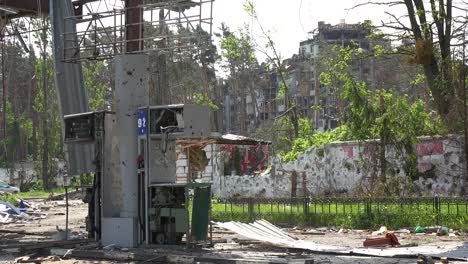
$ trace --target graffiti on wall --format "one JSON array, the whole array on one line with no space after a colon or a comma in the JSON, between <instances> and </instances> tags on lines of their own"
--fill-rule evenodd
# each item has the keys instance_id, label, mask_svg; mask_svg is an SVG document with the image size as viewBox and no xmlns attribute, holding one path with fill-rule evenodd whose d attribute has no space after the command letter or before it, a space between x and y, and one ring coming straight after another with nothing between
<instances>
[{"instance_id":1,"label":"graffiti on wall","mask_svg":"<svg viewBox=\"0 0 468 264\"><path fill-rule=\"evenodd\" d=\"M257 145L245 145L225 144L220 147L220 151L224 153L224 175L253 175L261 171L265 170L268 166L269 157L270 153L270 146L261 144Z\"/></svg>"}]
</instances>

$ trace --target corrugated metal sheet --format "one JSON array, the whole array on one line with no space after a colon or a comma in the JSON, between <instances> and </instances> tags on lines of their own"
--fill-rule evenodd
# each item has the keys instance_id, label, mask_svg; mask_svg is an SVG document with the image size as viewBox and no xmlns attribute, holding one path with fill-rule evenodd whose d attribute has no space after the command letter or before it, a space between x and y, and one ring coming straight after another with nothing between
<instances>
[{"instance_id":1,"label":"corrugated metal sheet","mask_svg":"<svg viewBox=\"0 0 468 264\"><path fill-rule=\"evenodd\" d=\"M64 44L62 40L62 36L64 32L71 32L75 31L76 25L72 20L68 20L65 24L64 17L73 16L73 8L71 0L50 0L50 14L53 37L53 48L55 77L55 81L59 102L61 114L66 115L80 113L89 111L88 97L83 78L81 65L79 63L75 64L63 62ZM95 171L92 161L94 156L93 145L89 144L71 144L66 146L66 151L68 163L68 175L76 175Z\"/></svg>"},{"instance_id":2,"label":"corrugated metal sheet","mask_svg":"<svg viewBox=\"0 0 468 264\"><path fill-rule=\"evenodd\" d=\"M267 243L275 246L309 250L320 253L347 254L354 254L370 256L387 257L415 257L419 255L425 255L435 257L447 257L453 259L468 261L468 247L467 243L460 242L456 241L452 243L445 243L442 245L424 245L416 247L376 248L359 248L337 247L319 244L309 241L301 240L288 234L279 228L264 220L260 220L250 224L246 224L237 222L215 223L216 226L229 230L247 238Z\"/></svg>"}]
</instances>

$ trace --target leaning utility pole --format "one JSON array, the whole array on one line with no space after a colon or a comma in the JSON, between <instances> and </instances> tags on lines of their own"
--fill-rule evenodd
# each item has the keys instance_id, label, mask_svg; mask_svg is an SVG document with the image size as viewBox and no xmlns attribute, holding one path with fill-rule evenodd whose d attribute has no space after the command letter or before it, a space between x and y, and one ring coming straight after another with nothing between
<instances>
[{"instance_id":1,"label":"leaning utility pole","mask_svg":"<svg viewBox=\"0 0 468 264\"><path fill-rule=\"evenodd\" d=\"M47 68L47 54L46 50L47 46L47 37L46 18L44 15L42 19L42 24L43 30L41 38L42 44L42 79L43 101L43 132L44 142L43 146L42 167L42 171L43 187L46 191L50 189L49 172L49 143L48 120L49 116L48 115L49 108L48 103L48 91Z\"/></svg>"},{"instance_id":2,"label":"leaning utility pole","mask_svg":"<svg viewBox=\"0 0 468 264\"><path fill-rule=\"evenodd\" d=\"M5 56L5 52L6 46L4 37L3 32L5 28L4 27L6 26L2 26L1 33L2 57L2 111L2 129L3 149L3 153L5 161L6 162L8 161L7 150L7 126L6 113L7 109L6 104L7 100L6 93L6 83Z\"/></svg>"},{"instance_id":3,"label":"leaning utility pole","mask_svg":"<svg viewBox=\"0 0 468 264\"><path fill-rule=\"evenodd\" d=\"M153 98L150 97L150 103L154 105L161 105L170 103L169 92L168 93L169 86L167 72L167 64L165 50L166 49L165 38L162 38L158 44L159 51L157 51L156 72L156 76L157 80L154 85L156 87L150 87L150 89L154 90ZM159 11L159 34L162 36L167 35L165 20L165 9L161 8Z\"/></svg>"},{"instance_id":4,"label":"leaning utility pole","mask_svg":"<svg viewBox=\"0 0 468 264\"><path fill-rule=\"evenodd\" d=\"M465 163L464 178L462 188L462 195L464 195L468 194L468 113L466 83L466 56L465 52L467 51L465 49L466 47L464 43L463 47L463 51L461 75L462 79L461 83L463 92L463 108L464 138L464 147Z\"/></svg>"}]
</instances>

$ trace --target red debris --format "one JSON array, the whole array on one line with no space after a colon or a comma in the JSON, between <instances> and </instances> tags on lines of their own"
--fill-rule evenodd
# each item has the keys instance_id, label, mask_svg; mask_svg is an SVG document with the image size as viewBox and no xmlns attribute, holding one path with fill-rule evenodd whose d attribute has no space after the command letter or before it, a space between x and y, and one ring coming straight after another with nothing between
<instances>
[{"instance_id":1,"label":"red debris","mask_svg":"<svg viewBox=\"0 0 468 264\"><path fill-rule=\"evenodd\" d=\"M366 239L363 244L365 248L366 247L373 247L392 246L396 246L400 245L400 244L395 234L393 233L388 233L382 238L376 238Z\"/></svg>"}]
</instances>

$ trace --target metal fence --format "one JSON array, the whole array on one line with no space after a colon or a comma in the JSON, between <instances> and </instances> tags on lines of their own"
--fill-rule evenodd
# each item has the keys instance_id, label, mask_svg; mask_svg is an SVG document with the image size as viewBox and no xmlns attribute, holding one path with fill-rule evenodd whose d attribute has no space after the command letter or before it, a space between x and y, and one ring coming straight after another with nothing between
<instances>
[{"instance_id":1,"label":"metal fence","mask_svg":"<svg viewBox=\"0 0 468 264\"><path fill-rule=\"evenodd\" d=\"M400 197L398 198L301 198L279 199L238 198L230 199L220 199L213 203L213 211L214 219L223 220L250 221L260 219L267 219L276 223L320 225L350 225L364 228L382 224L403 226L424 225L439 225L468 226L468 197L451 198L453 197L428 197L418 198Z\"/></svg>"}]
</instances>

